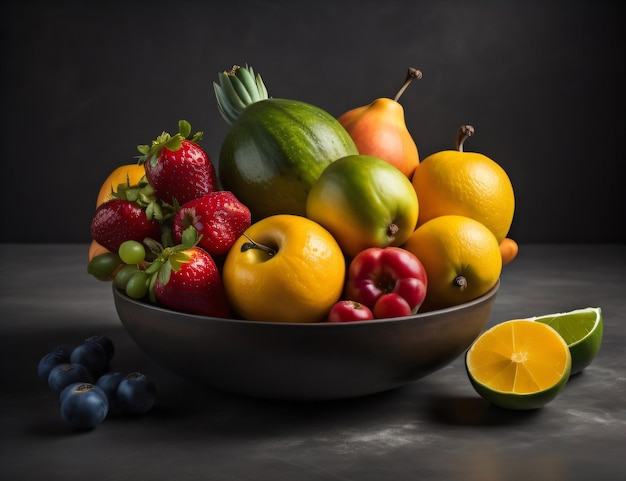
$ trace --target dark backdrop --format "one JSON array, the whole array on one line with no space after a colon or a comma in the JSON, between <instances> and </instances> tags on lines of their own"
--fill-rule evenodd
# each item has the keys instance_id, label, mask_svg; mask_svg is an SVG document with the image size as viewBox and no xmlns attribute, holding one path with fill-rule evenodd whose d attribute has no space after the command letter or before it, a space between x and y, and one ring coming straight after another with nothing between
<instances>
[{"instance_id":1,"label":"dark backdrop","mask_svg":"<svg viewBox=\"0 0 626 481\"><path fill-rule=\"evenodd\" d=\"M516 190L517 208L510 236L522 242L624 242L623 179L625 116L624 33L619 1L495 1L343 0L306 2L259 0L142 2L133 0L92 2L8 0L2 5L2 108L0 242L87 242L97 192L106 175L116 166L134 161L137 144L148 143L163 130L174 132L181 117L206 134L202 143L215 164L227 127L217 112L212 86L218 72L246 62L262 74L272 96L303 99L337 115L380 97L393 97L410 66L420 68L425 76L402 95L408 125L422 156L453 146L455 130L463 123L473 123L477 133L465 148L487 154L507 169Z\"/></svg>"}]
</instances>

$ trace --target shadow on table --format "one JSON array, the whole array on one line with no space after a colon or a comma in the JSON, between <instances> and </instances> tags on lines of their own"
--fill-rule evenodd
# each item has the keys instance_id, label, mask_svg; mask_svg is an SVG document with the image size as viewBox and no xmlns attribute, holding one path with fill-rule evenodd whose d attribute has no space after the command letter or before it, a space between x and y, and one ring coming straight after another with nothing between
<instances>
[{"instance_id":1,"label":"shadow on table","mask_svg":"<svg viewBox=\"0 0 626 481\"><path fill-rule=\"evenodd\" d=\"M463 426L501 426L514 424L524 422L536 416L540 409L516 411L500 408L479 397L449 397L435 396L430 398L427 403L427 408L434 421L445 424Z\"/></svg>"}]
</instances>

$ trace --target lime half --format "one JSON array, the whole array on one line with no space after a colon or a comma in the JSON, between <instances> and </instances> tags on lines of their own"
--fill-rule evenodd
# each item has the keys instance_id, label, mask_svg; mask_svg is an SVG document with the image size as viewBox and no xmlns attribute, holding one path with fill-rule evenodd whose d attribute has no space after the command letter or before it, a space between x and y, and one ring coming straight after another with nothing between
<instances>
[{"instance_id":1,"label":"lime half","mask_svg":"<svg viewBox=\"0 0 626 481\"><path fill-rule=\"evenodd\" d=\"M556 397L567 383L571 370L571 354L565 341L557 331L546 324L525 319L517 319L503 322L494 326L480 335L466 353L466 369L472 385L479 395L493 404L507 409L524 410L541 408Z\"/></svg>"},{"instance_id":2,"label":"lime half","mask_svg":"<svg viewBox=\"0 0 626 481\"><path fill-rule=\"evenodd\" d=\"M539 316L528 319L530 320L543 323L548 325L555 329L563 338L569 347L572 358L572 367L571 374L578 373L588 366L592 362L599 350L602 342L603 334L603 321L601 308L597 307L589 307L568 312Z\"/></svg>"}]
</instances>

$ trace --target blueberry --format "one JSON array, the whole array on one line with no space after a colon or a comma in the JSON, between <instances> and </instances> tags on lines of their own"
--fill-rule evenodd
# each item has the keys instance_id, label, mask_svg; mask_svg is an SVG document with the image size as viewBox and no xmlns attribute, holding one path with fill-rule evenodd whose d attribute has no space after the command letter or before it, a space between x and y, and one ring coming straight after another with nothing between
<instances>
[{"instance_id":1,"label":"blueberry","mask_svg":"<svg viewBox=\"0 0 626 481\"><path fill-rule=\"evenodd\" d=\"M70 352L63 346L57 346L56 348L42 357L38 364L38 375L41 380L46 381L52 368L61 363L70 363Z\"/></svg>"},{"instance_id":2,"label":"blueberry","mask_svg":"<svg viewBox=\"0 0 626 481\"><path fill-rule=\"evenodd\" d=\"M73 349L70 358L70 362L74 364L79 364L84 366L92 373L95 378L104 373L107 366L107 360L106 353L102 345L95 342L84 342Z\"/></svg>"},{"instance_id":3,"label":"blueberry","mask_svg":"<svg viewBox=\"0 0 626 481\"><path fill-rule=\"evenodd\" d=\"M116 402L117 389L121 381L124 379L125 375L119 372L114 372L105 374L98 378L95 385L102 389L106 394L111 408Z\"/></svg>"},{"instance_id":4,"label":"blueberry","mask_svg":"<svg viewBox=\"0 0 626 481\"><path fill-rule=\"evenodd\" d=\"M79 382L74 382L64 387L66 388L63 388L59 395L59 402L62 403L65 398L69 393L79 385L85 383Z\"/></svg>"},{"instance_id":5,"label":"blueberry","mask_svg":"<svg viewBox=\"0 0 626 481\"><path fill-rule=\"evenodd\" d=\"M80 382L93 382L93 375L83 366L79 364L67 363L61 363L52 368L48 377L48 385L54 392L59 393L67 386L73 383Z\"/></svg>"},{"instance_id":6,"label":"blueberry","mask_svg":"<svg viewBox=\"0 0 626 481\"><path fill-rule=\"evenodd\" d=\"M109 406L107 396L100 388L93 384L89 383L75 383L64 389L60 397L61 401L61 415L64 421L74 428L81 429L91 429L103 422L107 415Z\"/></svg>"},{"instance_id":7,"label":"blueberry","mask_svg":"<svg viewBox=\"0 0 626 481\"><path fill-rule=\"evenodd\" d=\"M112 360L115 351L115 347L111 339L106 336L102 335L96 335L88 337L84 341L85 343L89 343L93 342L99 345L105 350L107 362Z\"/></svg>"},{"instance_id":8,"label":"blueberry","mask_svg":"<svg viewBox=\"0 0 626 481\"><path fill-rule=\"evenodd\" d=\"M152 381L144 374L137 372L133 372L125 376L118 385L117 392L117 404L122 412L130 414L142 414L148 412L154 405L156 401L156 388Z\"/></svg>"}]
</instances>

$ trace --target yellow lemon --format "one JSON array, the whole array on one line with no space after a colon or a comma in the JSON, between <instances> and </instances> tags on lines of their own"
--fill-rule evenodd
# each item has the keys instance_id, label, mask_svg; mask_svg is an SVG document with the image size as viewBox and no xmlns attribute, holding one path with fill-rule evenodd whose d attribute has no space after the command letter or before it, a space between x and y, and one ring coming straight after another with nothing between
<instances>
[{"instance_id":1,"label":"yellow lemon","mask_svg":"<svg viewBox=\"0 0 626 481\"><path fill-rule=\"evenodd\" d=\"M481 222L493 232L500 243L509 232L513 219L515 204L513 187L507 174L501 166L488 157L480 153L463 151L463 142L473 131L472 126L462 126L457 138L457 150L447 150L435 153L424 159L415 169L412 180L419 202L420 209L418 226L438 216L452 214L468 216Z\"/></svg>"},{"instance_id":2,"label":"yellow lemon","mask_svg":"<svg viewBox=\"0 0 626 481\"><path fill-rule=\"evenodd\" d=\"M223 282L231 306L238 315L250 321L303 323L324 321L333 305L338 301L342 293L345 279L346 261L338 243L328 231L316 222L302 216L279 214L262 219L249 227L228 252L223 269Z\"/></svg>"},{"instance_id":3,"label":"yellow lemon","mask_svg":"<svg viewBox=\"0 0 626 481\"><path fill-rule=\"evenodd\" d=\"M502 258L498 241L491 231L481 223L469 217L456 215L443 215L435 218L423 224L416 229L403 247L417 256L424 266L428 277L428 287L424 306L428 309L438 309L467 302L481 296L496 285L502 270Z\"/></svg>"}]
</instances>

